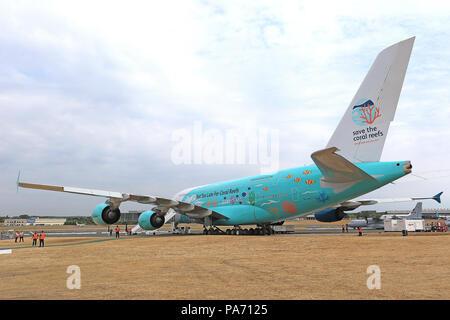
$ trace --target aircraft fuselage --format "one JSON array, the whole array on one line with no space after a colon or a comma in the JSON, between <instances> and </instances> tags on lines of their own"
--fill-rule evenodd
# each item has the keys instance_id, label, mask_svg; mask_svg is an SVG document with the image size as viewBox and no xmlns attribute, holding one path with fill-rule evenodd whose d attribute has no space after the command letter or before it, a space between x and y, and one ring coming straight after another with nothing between
<instances>
[{"instance_id":1,"label":"aircraft fuselage","mask_svg":"<svg viewBox=\"0 0 450 320\"><path fill-rule=\"evenodd\" d=\"M379 188L409 173L402 166L407 165L407 161L399 162L376 162L356 163L355 165L376 179L376 181L362 181L336 194L331 188L322 188L320 180L323 176L317 166L313 165L282 170L272 174L253 176L240 179L216 183L195 188L187 189L178 194L178 199L216 211L229 218L214 221L213 225L242 225L260 223L272 223L300 216L331 207L344 201L350 200ZM182 217L181 222L190 222L188 217Z\"/></svg>"}]
</instances>

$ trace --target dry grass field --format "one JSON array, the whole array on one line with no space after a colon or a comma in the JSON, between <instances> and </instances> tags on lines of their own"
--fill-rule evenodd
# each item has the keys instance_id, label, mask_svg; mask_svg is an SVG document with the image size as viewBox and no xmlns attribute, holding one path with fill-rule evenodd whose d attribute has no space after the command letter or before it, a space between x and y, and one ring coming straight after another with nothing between
<instances>
[{"instance_id":1,"label":"dry grass field","mask_svg":"<svg viewBox=\"0 0 450 320\"><path fill-rule=\"evenodd\" d=\"M12 254L0 255L0 299L450 299L450 257L447 249L450 242L450 236L446 233L411 234L405 238L398 234L373 233L360 237L350 233L330 235L214 236L159 236L143 238L123 237L119 240L88 243L66 246L50 246L96 240L92 238L46 238L46 248L25 248L14 250ZM365 284L369 275L365 272L370 265L378 265L381 269L381 290L369 290ZM67 290L66 281L69 276L66 271L71 264L81 267L81 290ZM2 240L0 244L2 248L14 246L14 240ZM31 245L29 238L25 246Z\"/></svg>"}]
</instances>

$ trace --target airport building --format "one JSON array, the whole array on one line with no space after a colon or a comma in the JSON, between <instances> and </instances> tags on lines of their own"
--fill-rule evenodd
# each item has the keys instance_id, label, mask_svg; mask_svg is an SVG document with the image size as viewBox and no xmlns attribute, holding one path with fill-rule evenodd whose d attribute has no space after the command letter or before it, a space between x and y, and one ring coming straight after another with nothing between
<instances>
[{"instance_id":1,"label":"airport building","mask_svg":"<svg viewBox=\"0 0 450 320\"><path fill-rule=\"evenodd\" d=\"M4 221L4 225L7 226L29 226L31 222L28 220L32 220L30 219L5 219Z\"/></svg>"},{"instance_id":2,"label":"airport building","mask_svg":"<svg viewBox=\"0 0 450 320\"><path fill-rule=\"evenodd\" d=\"M14 219L16 218L9 219L5 219L4 224L6 226L57 226L62 225L66 222L66 218L41 218L37 217L39 218L21 219Z\"/></svg>"}]
</instances>

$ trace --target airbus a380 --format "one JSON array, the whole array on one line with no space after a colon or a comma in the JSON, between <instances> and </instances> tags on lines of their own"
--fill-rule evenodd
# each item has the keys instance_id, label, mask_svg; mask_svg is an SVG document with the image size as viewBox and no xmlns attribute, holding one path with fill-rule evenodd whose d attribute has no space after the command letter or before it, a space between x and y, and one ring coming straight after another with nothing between
<instances>
[{"instance_id":1,"label":"airbus a380","mask_svg":"<svg viewBox=\"0 0 450 320\"><path fill-rule=\"evenodd\" d=\"M96 206L92 214L93 220L98 224L115 224L120 218L119 204L126 201L132 201L153 206L150 210L143 212L139 217L139 226L145 230L156 230L174 217L176 223L201 223L209 233L219 232L218 226L233 226L229 233L238 234L244 231L240 226L251 225L259 226L251 232L262 233L271 233L270 225L292 218L309 214L314 211L316 219L323 222L339 221L345 217L346 212L363 205L372 205L381 201L376 199L352 200L392 182L410 173L412 169L411 161L379 162L390 123L394 117L415 37L393 44L379 53L337 127L326 148L313 152L311 157L315 165L282 170L273 174L253 176L235 180L215 183L183 190L171 199L161 197L154 195L144 195L70 187L34 184L17 181L19 187L48 190L103 197L107 198L105 202ZM391 199L384 202L397 200Z\"/></svg>"}]
</instances>

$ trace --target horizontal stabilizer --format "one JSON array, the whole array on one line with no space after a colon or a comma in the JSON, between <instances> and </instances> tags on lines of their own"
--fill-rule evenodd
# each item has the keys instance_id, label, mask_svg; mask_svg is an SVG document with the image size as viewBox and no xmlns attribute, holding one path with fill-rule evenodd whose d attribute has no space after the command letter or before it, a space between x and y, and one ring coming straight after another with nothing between
<instances>
[{"instance_id":1,"label":"horizontal stabilizer","mask_svg":"<svg viewBox=\"0 0 450 320\"><path fill-rule=\"evenodd\" d=\"M323 175L320 181L321 183L321 187L333 189L336 194L352 186L356 183L364 180L371 181L377 181L377 180L365 172L343 157L334 152L339 150L335 147L324 149L313 153L311 157Z\"/></svg>"}]
</instances>

